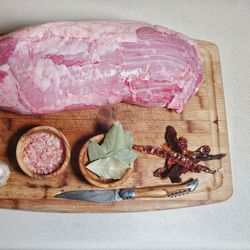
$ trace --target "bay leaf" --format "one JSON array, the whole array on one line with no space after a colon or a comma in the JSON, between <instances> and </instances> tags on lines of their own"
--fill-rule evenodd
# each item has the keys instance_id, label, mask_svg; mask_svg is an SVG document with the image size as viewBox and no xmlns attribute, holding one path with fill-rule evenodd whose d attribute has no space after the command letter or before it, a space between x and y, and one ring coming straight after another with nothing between
<instances>
[{"instance_id":1,"label":"bay leaf","mask_svg":"<svg viewBox=\"0 0 250 250\"><path fill-rule=\"evenodd\" d=\"M124 148L124 132L121 125L119 121L116 121L111 128L105 136L103 144L101 145L105 153L109 153L109 152L117 150Z\"/></svg>"},{"instance_id":2,"label":"bay leaf","mask_svg":"<svg viewBox=\"0 0 250 250\"><path fill-rule=\"evenodd\" d=\"M127 164L127 163L115 158L111 157L105 157L107 158L100 159L93 162L87 165L86 168L90 170L90 171L103 178L108 179L121 179L124 175L125 174L127 169L131 167Z\"/></svg>"},{"instance_id":3,"label":"bay leaf","mask_svg":"<svg viewBox=\"0 0 250 250\"><path fill-rule=\"evenodd\" d=\"M125 162L130 165L138 156L138 155L135 151L127 149L126 147L125 149L123 149L116 151L109 152L107 155L109 157L113 157L120 160Z\"/></svg>"},{"instance_id":4,"label":"bay leaf","mask_svg":"<svg viewBox=\"0 0 250 250\"><path fill-rule=\"evenodd\" d=\"M131 132L125 131L124 134L124 148L131 149L132 149L133 141L133 137Z\"/></svg>"},{"instance_id":5,"label":"bay leaf","mask_svg":"<svg viewBox=\"0 0 250 250\"><path fill-rule=\"evenodd\" d=\"M106 156L106 154L102 147L94 141L93 141L89 144L88 149L88 154L90 162L103 158L107 157Z\"/></svg>"},{"instance_id":6,"label":"bay leaf","mask_svg":"<svg viewBox=\"0 0 250 250\"><path fill-rule=\"evenodd\" d=\"M127 149L121 149L123 150L119 150L113 157L115 157L115 158L125 162L130 165L138 156L138 154L134 151Z\"/></svg>"}]
</instances>

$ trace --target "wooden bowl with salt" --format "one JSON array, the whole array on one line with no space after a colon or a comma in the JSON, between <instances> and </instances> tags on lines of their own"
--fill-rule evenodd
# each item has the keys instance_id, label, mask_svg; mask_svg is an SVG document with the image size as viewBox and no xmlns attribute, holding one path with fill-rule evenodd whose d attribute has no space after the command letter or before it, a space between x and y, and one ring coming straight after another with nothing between
<instances>
[{"instance_id":1,"label":"wooden bowl with salt","mask_svg":"<svg viewBox=\"0 0 250 250\"><path fill-rule=\"evenodd\" d=\"M80 152L79 158L79 162L80 170L82 174L88 182L95 186L102 188L112 188L120 186L122 184L127 181L127 180L131 175L133 171L133 163L131 164L129 169L127 169L127 170L121 179L116 180L112 179L105 179L95 174L86 168L86 167L89 163L88 151L88 147L91 142L91 141L95 141L96 143L100 143L104 138L104 134L100 134L92 138L84 144Z\"/></svg>"},{"instance_id":2,"label":"wooden bowl with salt","mask_svg":"<svg viewBox=\"0 0 250 250\"><path fill-rule=\"evenodd\" d=\"M70 158L70 146L65 136L60 131L55 128L48 126L37 126L30 130L21 137L18 142L16 150L16 157L19 165L22 170L29 176L36 179L45 179L49 178L54 177L62 173L68 165Z\"/></svg>"}]
</instances>

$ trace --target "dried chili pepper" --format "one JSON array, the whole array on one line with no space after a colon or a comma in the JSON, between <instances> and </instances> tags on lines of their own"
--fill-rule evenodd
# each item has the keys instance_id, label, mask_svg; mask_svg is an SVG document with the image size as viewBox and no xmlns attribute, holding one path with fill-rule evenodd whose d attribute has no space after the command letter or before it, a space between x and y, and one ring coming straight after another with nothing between
<instances>
[{"instance_id":1,"label":"dried chili pepper","mask_svg":"<svg viewBox=\"0 0 250 250\"><path fill-rule=\"evenodd\" d=\"M211 150L209 146L205 145L200 147L194 151L188 150L188 146L187 139L183 137L177 138L177 134L175 129L171 126L168 126L165 135L166 143L163 144L162 147L157 147L149 145L133 145L133 149L134 149L142 153L156 155L159 157L166 159L165 166L154 171L154 176L159 177L169 177L172 182L180 182L181 180L180 176L188 172L187 171L200 173L201 171L212 174L216 172L216 171L198 163L201 161L205 161L209 160L220 159L226 156L226 154L221 154L213 155L209 154Z\"/></svg>"}]
</instances>

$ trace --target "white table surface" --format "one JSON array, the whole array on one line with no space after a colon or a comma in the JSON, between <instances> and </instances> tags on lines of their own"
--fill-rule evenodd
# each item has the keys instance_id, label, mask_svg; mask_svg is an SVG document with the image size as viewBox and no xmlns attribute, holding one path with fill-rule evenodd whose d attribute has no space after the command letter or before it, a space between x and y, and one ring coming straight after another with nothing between
<instances>
[{"instance_id":1,"label":"white table surface","mask_svg":"<svg viewBox=\"0 0 250 250\"><path fill-rule=\"evenodd\" d=\"M116 1L46 0L42 1L30 0L0 0L0 33L4 33L25 25L56 20L105 19L128 19L141 20L165 26L186 34L190 37L214 42L219 46L221 58L225 95L233 175L234 195L226 202L197 207L153 212L102 214L67 214L28 212L0 209L0 249L156 249L250 249L250 131L250 5L250 1L162 1L158 0L150 1Z\"/></svg>"}]
</instances>

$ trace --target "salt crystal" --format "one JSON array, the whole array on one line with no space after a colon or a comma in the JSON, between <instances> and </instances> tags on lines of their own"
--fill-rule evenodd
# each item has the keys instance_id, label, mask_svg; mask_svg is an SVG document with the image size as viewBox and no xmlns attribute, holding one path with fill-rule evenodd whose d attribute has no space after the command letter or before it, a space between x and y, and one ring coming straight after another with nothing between
<instances>
[{"instance_id":1,"label":"salt crystal","mask_svg":"<svg viewBox=\"0 0 250 250\"><path fill-rule=\"evenodd\" d=\"M52 172L59 168L63 161L64 157L64 152L61 139L60 139L54 135L42 132L43 133L36 133L31 135L29 139L28 143L24 150L24 160L29 166L32 171L42 174L47 174Z\"/></svg>"}]
</instances>

